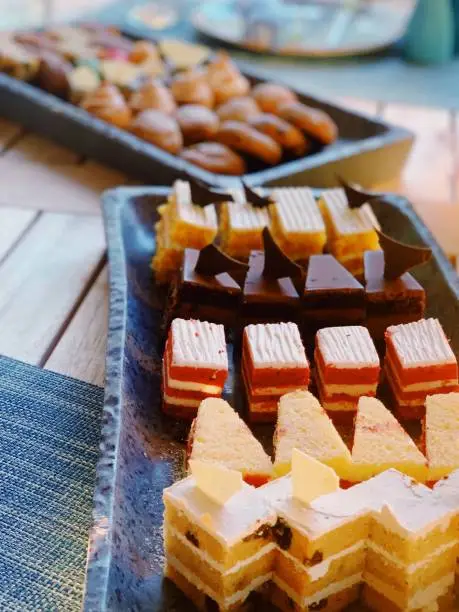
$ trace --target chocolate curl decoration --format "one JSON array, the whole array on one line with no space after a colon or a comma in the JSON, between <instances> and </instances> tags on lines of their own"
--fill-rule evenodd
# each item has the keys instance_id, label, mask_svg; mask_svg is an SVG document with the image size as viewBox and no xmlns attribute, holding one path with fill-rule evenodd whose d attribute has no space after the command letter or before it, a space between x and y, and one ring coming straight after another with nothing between
<instances>
[{"instance_id":1,"label":"chocolate curl decoration","mask_svg":"<svg viewBox=\"0 0 459 612\"><path fill-rule=\"evenodd\" d=\"M353 184L349 183L343 179L339 176L336 176L337 179L340 185L344 190L348 203L349 208L353 209L360 208L363 204L380 199L382 198L382 194L377 194L365 192L360 186Z\"/></svg>"},{"instance_id":2,"label":"chocolate curl decoration","mask_svg":"<svg viewBox=\"0 0 459 612\"><path fill-rule=\"evenodd\" d=\"M219 249L216 245L212 243L203 248L200 252L198 258L195 268L196 272L204 276L215 276L222 273L227 272L227 273L241 271L245 272L248 268L248 265L233 258L227 255Z\"/></svg>"},{"instance_id":3,"label":"chocolate curl decoration","mask_svg":"<svg viewBox=\"0 0 459 612\"><path fill-rule=\"evenodd\" d=\"M385 279L391 281L398 279L405 273L415 266L425 263L430 260L433 251L429 248L419 247L408 245L393 239L376 229L379 239L380 245L384 253L384 262L385 260L384 275Z\"/></svg>"},{"instance_id":4,"label":"chocolate curl decoration","mask_svg":"<svg viewBox=\"0 0 459 612\"><path fill-rule=\"evenodd\" d=\"M214 191L212 187L204 182L187 175L182 178L188 182L190 186L191 197L193 204L202 208L210 204L221 202L233 201L233 196L229 193L223 193L218 191Z\"/></svg>"},{"instance_id":5,"label":"chocolate curl decoration","mask_svg":"<svg viewBox=\"0 0 459 612\"><path fill-rule=\"evenodd\" d=\"M268 227L264 227L262 234L264 247L264 260L263 277L270 280L276 280L282 278L289 277L293 279L303 277L303 269L285 254L274 240Z\"/></svg>"},{"instance_id":6,"label":"chocolate curl decoration","mask_svg":"<svg viewBox=\"0 0 459 612\"><path fill-rule=\"evenodd\" d=\"M274 203L274 200L269 196L260 196L253 190L249 187L243 179L242 182L246 201L256 208L265 208Z\"/></svg>"}]
</instances>

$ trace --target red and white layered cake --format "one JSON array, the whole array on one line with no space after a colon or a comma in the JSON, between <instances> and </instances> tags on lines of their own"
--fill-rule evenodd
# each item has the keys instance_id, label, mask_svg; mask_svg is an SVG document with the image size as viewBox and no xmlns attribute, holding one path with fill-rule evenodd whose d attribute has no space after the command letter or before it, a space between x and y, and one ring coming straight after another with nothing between
<instances>
[{"instance_id":1,"label":"red and white layered cake","mask_svg":"<svg viewBox=\"0 0 459 612\"><path fill-rule=\"evenodd\" d=\"M309 384L310 372L309 363L301 339L298 327L295 323L278 323L274 324L257 324L245 326L243 338L242 372L247 398L250 420L255 421L275 422L277 415L277 406L279 398L286 393L299 389L307 390Z\"/></svg>"},{"instance_id":2,"label":"red and white layered cake","mask_svg":"<svg viewBox=\"0 0 459 612\"><path fill-rule=\"evenodd\" d=\"M195 320L174 319L170 328L163 359L162 379L163 401L163 411L178 418L191 419L195 417L199 406L202 400L208 397L220 397L228 374L228 361L224 329L223 325Z\"/></svg>"},{"instance_id":3,"label":"red and white layered cake","mask_svg":"<svg viewBox=\"0 0 459 612\"><path fill-rule=\"evenodd\" d=\"M317 332L315 354L316 380L321 404L336 421L345 421L352 420L356 412L359 396L375 396L379 380L380 370L380 361L374 343L367 329L361 326L326 327Z\"/></svg>"},{"instance_id":4,"label":"red and white layered cake","mask_svg":"<svg viewBox=\"0 0 459 612\"><path fill-rule=\"evenodd\" d=\"M447 393L459 390L458 379L458 367L456 358L451 348L440 323L437 319L430 318L407 324L392 326L387 329L385 334L386 342L385 370L389 385L395 400L400 418L405 419L419 419L425 415L425 404L426 396L439 393Z\"/></svg>"}]
</instances>

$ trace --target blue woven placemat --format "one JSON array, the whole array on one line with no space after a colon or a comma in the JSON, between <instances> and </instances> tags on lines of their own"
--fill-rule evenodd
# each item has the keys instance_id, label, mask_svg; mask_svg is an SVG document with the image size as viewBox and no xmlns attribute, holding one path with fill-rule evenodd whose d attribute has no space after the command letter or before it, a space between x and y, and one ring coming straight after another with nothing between
<instances>
[{"instance_id":1,"label":"blue woven placemat","mask_svg":"<svg viewBox=\"0 0 459 612\"><path fill-rule=\"evenodd\" d=\"M81 609L88 533L91 522L92 502L98 449L103 392L101 388L9 359L0 356L0 609L14 612L45 611L69 612Z\"/></svg>"}]
</instances>

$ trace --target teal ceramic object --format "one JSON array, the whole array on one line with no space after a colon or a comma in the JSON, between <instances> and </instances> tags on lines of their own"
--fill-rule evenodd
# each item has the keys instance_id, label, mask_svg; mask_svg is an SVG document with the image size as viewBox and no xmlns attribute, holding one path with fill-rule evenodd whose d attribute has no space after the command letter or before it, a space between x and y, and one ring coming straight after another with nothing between
<instances>
[{"instance_id":1,"label":"teal ceramic object","mask_svg":"<svg viewBox=\"0 0 459 612\"><path fill-rule=\"evenodd\" d=\"M451 0L419 0L407 32L405 46L405 54L407 58L418 63L433 64L443 63L451 59L454 53L454 15Z\"/></svg>"}]
</instances>

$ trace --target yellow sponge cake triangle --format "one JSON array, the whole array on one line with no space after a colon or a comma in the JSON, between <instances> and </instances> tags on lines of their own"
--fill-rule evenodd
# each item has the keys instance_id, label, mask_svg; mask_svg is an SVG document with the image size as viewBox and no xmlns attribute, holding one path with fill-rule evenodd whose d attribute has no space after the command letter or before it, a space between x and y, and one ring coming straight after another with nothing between
<instances>
[{"instance_id":1,"label":"yellow sponge cake triangle","mask_svg":"<svg viewBox=\"0 0 459 612\"><path fill-rule=\"evenodd\" d=\"M201 402L197 415L192 425L188 442L188 459L217 463L227 468L240 471L247 483L257 486L264 484L271 479L273 470L271 459L264 450L261 444L255 437L246 424L226 401L218 398L208 398Z\"/></svg>"},{"instance_id":2,"label":"yellow sponge cake triangle","mask_svg":"<svg viewBox=\"0 0 459 612\"><path fill-rule=\"evenodd\" d=\"M334 469L340 478L346 479L350 465L351 459L350 453L343 440L317 399L310 392L298 390L284 395L280 399L278 409L278 419L274 439L275 454L274 467L276 476L282 476L290 471L293 448L295 448Z\"/></svg>"},{"instance_id":3,"label":"yellow sponge cake triangle","mask_svg":"<svg viewBox=\"0 0 459 612\"><path fill-rule=\"evenodd\" d=\"M390 411L386 409L382 402L373 397L361 397L358 404L352 453L352 468L349 480L353 482L363 481L390 468L394 468L417 480L422 482L426 480L427 474L426 459L416 446L414 442Z\"/></svg>"},{"instance_id":4,"label":"yellow sponge cake triangle","mask_svg":"<svg viewBox=\"0 0 459 612\"><path fill-rule=\"evenodd\" d=\"M453 391L452 393L427 396L426 401L426 412L423 425L425 451L428 461L429 472L428 481L436 481L446 476L459 467L459 393Z\"/></svg>"}]
</instances>

